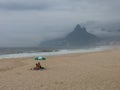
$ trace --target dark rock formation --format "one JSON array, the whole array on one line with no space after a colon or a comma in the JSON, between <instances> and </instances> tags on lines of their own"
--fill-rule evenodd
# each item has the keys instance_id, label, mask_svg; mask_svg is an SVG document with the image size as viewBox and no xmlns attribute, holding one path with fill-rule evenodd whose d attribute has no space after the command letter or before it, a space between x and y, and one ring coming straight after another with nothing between
<instances>
[{"instance_id":1,"label":"dark rock formation","mask_svg":"<svg viewBox=\"0 0 120 90\"><path fill-rule=\"evenodd\" d=\"M76 48L85 46L92 45L99 41L100 39L96 36L92 34L87 32L85 27L82 27L78 24L72 32L68 34L65 38L61 38L52 40L48 40L41 43L40 46L40 47L53 48Z\"/></svg>"}]
</instances>

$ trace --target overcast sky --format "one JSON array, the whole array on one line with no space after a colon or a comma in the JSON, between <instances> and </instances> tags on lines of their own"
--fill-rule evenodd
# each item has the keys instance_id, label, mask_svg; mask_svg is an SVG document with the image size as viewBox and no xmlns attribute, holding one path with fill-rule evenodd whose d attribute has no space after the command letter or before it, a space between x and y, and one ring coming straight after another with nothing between
<instances>
[{"instance_id":1,"label":"overcast sky","mask_svg":"<svg viewBox=\"0 0 120 90\"><path fill-rule=\"evenodd\" d=\"M120 0L0 0L0 47L11 46L37 46L40 42L40 41L57 37L59 37L63 36L72 30L73 30L76 24L85 23L93 21L98 22L119 22L120 20Z\"/></svg>"}]
</instances>

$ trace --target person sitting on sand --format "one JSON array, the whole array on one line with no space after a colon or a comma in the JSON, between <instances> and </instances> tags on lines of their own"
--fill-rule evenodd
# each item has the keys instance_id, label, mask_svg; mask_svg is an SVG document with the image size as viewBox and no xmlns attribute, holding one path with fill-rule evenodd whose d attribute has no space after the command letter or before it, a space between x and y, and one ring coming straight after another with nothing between
<instances>
[{"instance_id":1,"label":"person sitting on sand","mask_svg":"<svg viewBox=\"0 0 120 90\"><path fill-rule=\"evenodd\" d=\"M44 69L45 68L41 66L40 62L38 62L38 65L40 69Z\"/></svg>"},{"instance_id":2,"label":"person sitting on sand","mask_svg":"<svg viewBox=\"0 0 120 90\"><path fill-rule=\"evenodd\" d=\"M38 62L37 64L36 62L36 67L34 67L34 70L44 69L45 68L41 66L40 62Z\"/></svg>"},{"instance_id":3,"label":"person sitting on sand","mask_svg":"<svg viewBox=\"0 0 120 90\"><path fill-rule=\"evenodd\" d=\"M39 61L37 64L36 62L36 67L34 67L34 70L39 70L41 66Z\"/></svg>"}]
</instances>

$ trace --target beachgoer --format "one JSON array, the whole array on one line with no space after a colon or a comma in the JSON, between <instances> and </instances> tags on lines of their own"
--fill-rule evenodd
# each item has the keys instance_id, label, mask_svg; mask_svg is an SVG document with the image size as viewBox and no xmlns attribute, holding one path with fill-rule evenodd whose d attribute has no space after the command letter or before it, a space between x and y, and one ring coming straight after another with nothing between
<instances>
[{"instance_id":1,"label":"beachgoer","mask_svg":"<svg viewBox=\"0 0 120 90\"><path fill-rule=\"evenodd\" d=\"M40 69L41 67L41 65L39 61L38 64L37 64Z\"/></svg>"},{"instance_id":2,"label":"beachgoer","mask_svg":"<svg viewBox=\"0 0 120 90\"><path fill-rule=\"evenodd\" d=\"M37 64L36 62L36 67L34 67L34 70L44 69L45 68L41 66L40 62L38 62Z\"/></svg>"},{"instance_id":3,"label":"beachgoer","mask_svg":"<svg viewBox=\"0 0 120 90\"><path fill-rule=\"evenodd\" d=\"M34 70L39 70L41 66L39 62L37 64L36 62L36 67L34 67Z\"/></svg>"},{"instance_id":4,"label":"beachgoer","mask_svg":"<svg viewBox=\"0 0 120 90\"><path fill-rule=\"evenodd\" d=\"M44 69L45 68L41 66L40 62L38 62L38 66L40 69Z\"/></svg>"}]
</instances>

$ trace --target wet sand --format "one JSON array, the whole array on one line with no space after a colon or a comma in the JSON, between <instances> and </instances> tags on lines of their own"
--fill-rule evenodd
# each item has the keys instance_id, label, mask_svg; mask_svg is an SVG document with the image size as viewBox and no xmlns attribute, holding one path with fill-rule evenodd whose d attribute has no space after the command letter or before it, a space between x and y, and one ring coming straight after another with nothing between
<instances>
[{"instance_id":1,"label":"wet sand","mask_svg":"<svg viewBox=\"0 0 120 90\"><path fill-rule=\"evenodd\" d=\"M109 50L105 51L88 53L80 53L64 55L47 57L47 60L45 61L41 61L41 65L45 67L47 69L45 70L31 70L35 65L36 62L38 62L33 59L35 58L26 58L6 59L1 59L0 62L0 90L120 90L120 49L112 49L114 50Z\"/></svg>"}]
</instances>

